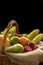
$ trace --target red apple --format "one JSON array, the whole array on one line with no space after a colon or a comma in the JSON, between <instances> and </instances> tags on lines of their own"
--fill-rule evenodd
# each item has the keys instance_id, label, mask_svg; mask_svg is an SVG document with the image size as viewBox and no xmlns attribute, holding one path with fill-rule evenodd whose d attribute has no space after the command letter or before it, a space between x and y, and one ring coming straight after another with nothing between
<instances>
[{"instance_id":1,"label":"red apple","mask_svg":"<svg viewBox=\"0 0 43 65\"><path fill-rule=\"evenodd\" d=\"M35 50L36 48L36 44L35 46L34 42L29 42L28 45L29 46L33 49L31 50Z\"/></svg>"},{"instance_id":2,"label":"red apple","mask_svg":"<svg viewBox=\"0 0 43 65\"><path fill-rule=\"evenodd\" d=\"M24 49L25 53L26 52L32 51L32 48L29 46L25 46Z\"/></svg>"}]
</instances>

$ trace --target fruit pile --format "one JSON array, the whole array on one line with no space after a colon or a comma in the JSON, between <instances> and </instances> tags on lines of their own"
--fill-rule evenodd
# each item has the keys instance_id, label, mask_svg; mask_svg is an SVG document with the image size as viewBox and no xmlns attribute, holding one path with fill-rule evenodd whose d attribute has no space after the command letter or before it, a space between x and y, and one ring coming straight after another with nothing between
<instances>
[{"instance_id":1,"label":"fruit pile","mask_svg":"<svg viewBox=\"0 0 43 65\"><path fill-rule=\"evenodd\" d=\"M16 32L16 28L17 27L13 26L12 27L9 31L5 44L4 48L5 46L5 51L15 53L22 53L29 52L35 50L39 47L39 43L41 39L42 41L43 35L43 34L39 32L41 31L38 29L36 29L32 31L28 34L27 33L21 34L17 34ZM1 43L4 37L4 35L6 31L6 29L0 33L0 46L1 48Z\"/></svg>"}]
</instances>

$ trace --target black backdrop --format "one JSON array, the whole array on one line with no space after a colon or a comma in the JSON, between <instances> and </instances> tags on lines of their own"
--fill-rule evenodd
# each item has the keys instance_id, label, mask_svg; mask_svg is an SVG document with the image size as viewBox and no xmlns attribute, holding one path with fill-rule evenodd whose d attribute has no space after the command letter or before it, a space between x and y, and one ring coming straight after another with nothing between
<instances>
[{"instance_id":1,"label":"black backdrop","mask_svg":"<svg viewBox=\"0 0 43 65\"><path fill-rule=\"evenodd\" d=\"M20 33L24 33L27 32L27 33L33 30L34 29L39 28L42 33L43 31L43 16L39 15L30 15L26 16L28 15L22 16L24 15L20 16L14 16L16 15L12 16L8 16L2 15L4 16L0 16L0 30L3 30L7 25L10 20L16 20L19 26Z\"/></svg>"}]
</instances>

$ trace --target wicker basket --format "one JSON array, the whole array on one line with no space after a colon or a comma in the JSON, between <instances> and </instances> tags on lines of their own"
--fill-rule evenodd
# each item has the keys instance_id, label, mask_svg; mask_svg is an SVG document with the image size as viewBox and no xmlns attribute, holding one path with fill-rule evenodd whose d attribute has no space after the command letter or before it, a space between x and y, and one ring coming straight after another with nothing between
<instances>
[{"instance_id":1,"label":"wicker basket","mask_svg":"<svg viewBox=\"0 0 43 65\"><path fill-rule=\"evenodd\" d=\"M6 29L6 33L4 34L4 38L1 44L2 44L0 50L1 48L0 55L0 65L39 65L39 62L43 62L43 46L38 49L31 52L23 53L18 54L14 53L6 53L4 50L4 45L9 31L13 24L15 24L16 25L17 33L19 33L18 25L16 21L12 20L8 23L8 25ZM4 52L4 53L3 54L3 52ZM24 56L26 57L23 57Z\"/></svg>"},{"instance_id":2,"label":"wicker basket","mask_svg":"<svg viewBox=\"0 0 43 65\"><path fill-rule=\"evenodd\" d=\"M4 49L3 51L4 47L5 41L7 37L7 35L9 31L13 24L16 26L17 33L19 33L18 25L16 21L12 20L8 23L7 29L6 27L6 32L4 36L4 38L2 42L0 55L0 65L18 65L12 62L11 61L4 53L3 55Z\"/></svg>"},{"instance_id":3,"label":"wicker basket","mask_svg":"<svg viewBox=\"0 0 43 65\"><path fill-rule=\"evenodd\" d=\"M0 55L0 65L18 65L12 62L11 61L6 55Z\"/></svg>"}]
</instances>

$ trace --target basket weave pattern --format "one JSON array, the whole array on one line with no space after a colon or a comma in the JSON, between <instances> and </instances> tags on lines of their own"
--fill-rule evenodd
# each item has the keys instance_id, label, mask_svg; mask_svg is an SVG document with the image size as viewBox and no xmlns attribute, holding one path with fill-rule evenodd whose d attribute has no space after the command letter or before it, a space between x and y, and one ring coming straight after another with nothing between
<instances>
[{"instance_id":1,"label":"basket weave pattern","mask_svg":"<svg viewBox=\"0 0 43 65\"><path fill-rule=\"evenodd\" d=\"M4 55L0 56L0 65L18 65L12 62L11 61L9 58Z\"/></svg>"}]
</instances>

